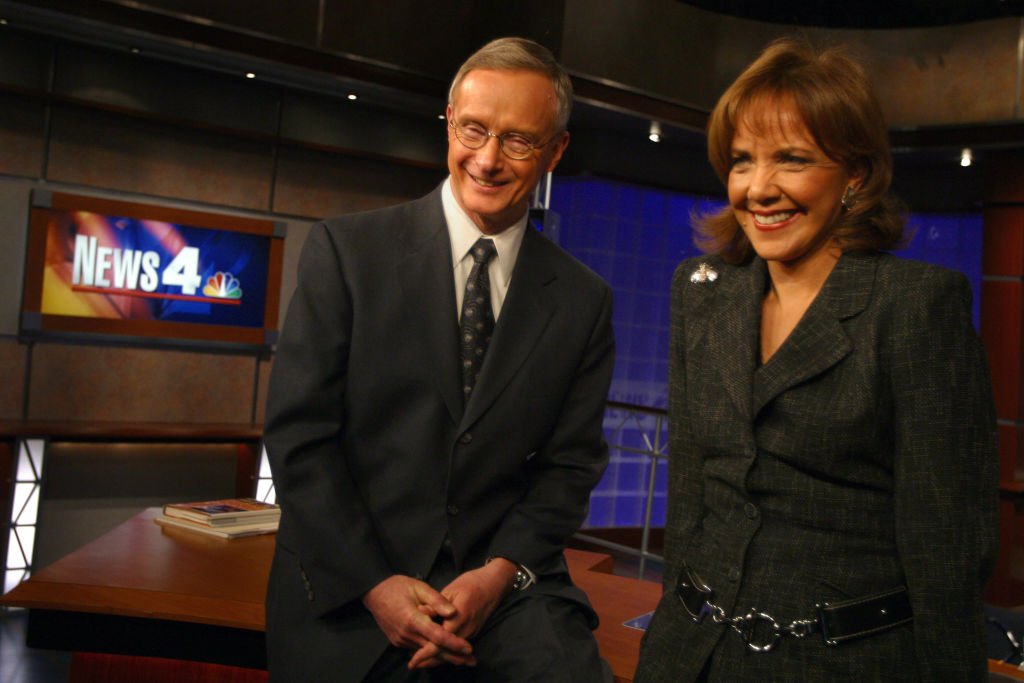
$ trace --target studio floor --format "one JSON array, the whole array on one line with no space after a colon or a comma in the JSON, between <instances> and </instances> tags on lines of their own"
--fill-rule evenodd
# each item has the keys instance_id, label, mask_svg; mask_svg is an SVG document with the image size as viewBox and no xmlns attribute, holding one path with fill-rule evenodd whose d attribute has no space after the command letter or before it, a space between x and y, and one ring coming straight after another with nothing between
<instances>
[{"instance_id":1,"label":"studio floor","mask_svg":"<svg viewBox=\"0 0 1024 683\"><path fill-rule=\"evenodd\" d=\"M71 655L66 652L58 652L28 648L25 644L25 637L28 614L26 610L14 608L0 608L0 681L7 683L66 683L69 679Z\"/></svg>"}]
</instances>

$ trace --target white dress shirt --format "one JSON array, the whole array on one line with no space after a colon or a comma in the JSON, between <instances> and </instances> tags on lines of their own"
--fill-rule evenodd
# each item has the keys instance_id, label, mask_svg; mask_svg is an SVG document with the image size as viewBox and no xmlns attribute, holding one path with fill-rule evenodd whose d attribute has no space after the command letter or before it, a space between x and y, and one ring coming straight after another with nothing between
<instances>
[{"instance_id":1,"label":"white dress shirt","mask_svg":"<svg viewBox=\"0 0 1024 683\"><path fill-rule=\"evenodd\" d=\"M442 191L443 212L447 223L452 252L457 316L461 316L462 304L466 282L474 263L469 251L481 236L492 240L496 249L496 254L489 263L488 270L493 313L496 322L507 293L528 220L528 210L516 222L498 234L484 235L459 205L452 191L450 177L445 181Z\"/></svg>"}]
</instances>

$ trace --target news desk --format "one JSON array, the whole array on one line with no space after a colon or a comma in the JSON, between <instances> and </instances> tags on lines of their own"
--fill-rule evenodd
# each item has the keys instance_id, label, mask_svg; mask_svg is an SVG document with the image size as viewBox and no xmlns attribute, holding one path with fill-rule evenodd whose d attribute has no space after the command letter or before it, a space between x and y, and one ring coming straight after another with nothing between
<instances>
[{"instance_id":1,"label":"news desk","mask_svg":"<svg viewBox=\"0 0 1024 683\"><path fill-rule=\"evenodd\" d=\"M150 683L265 683L264 596L274 543L273 535L224 540L161 527L153 522L160 510L152 507L40 571L0 598L0 605L29 608L28 646L72 652L72 682L134 683L142 679ZM609 663L618 683L633 681L642 632L623 623L652 610L660 597L660 584L612 575L612 557L598 553L568 550L566 554L572 578L590 597L601 622L596 634L601 654ZM989 661L990 682L1024 680L1019 669Z\"/></svg>"},{"instance_id":2,"label":"news desk","mask_svg":"<svg viewBox=\"0 0 1024 683\"><path fill-rule=\"evenodd\" d=\"M152 507L40 571L0 598L0 605L29 608L28 646L72 651L72 681L135 680L142 676L150 683L185 679L207 683L245 683L265 681L264 596L274 543L272 535L225 540L158 526L153 520L161 511ZM565 553L574 582L588 594L602 622L596 634L602 656L609 662L617 683L633 681L642 632L623 623L653 609L661 593L659 584L611 574L612 559L604 554L571 550Z\"/></svg>"}]
</instances>

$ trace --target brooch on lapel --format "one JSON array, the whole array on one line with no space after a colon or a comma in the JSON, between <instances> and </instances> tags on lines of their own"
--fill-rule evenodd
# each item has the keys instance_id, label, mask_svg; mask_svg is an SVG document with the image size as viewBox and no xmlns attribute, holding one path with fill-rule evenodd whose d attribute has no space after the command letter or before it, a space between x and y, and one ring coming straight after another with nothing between
<instances>
[{"instance_id":1,"label":"brooch on lapel","mask_svg":"<svg viewBox=\"0 0 1024 683\"><path fill-rule=\"evenodd\" d=\"M697 269L691 274L690 279L691 283L697 283L714 282L718 276L718 272L711 267L706 263L700 263Z\"/></svg>"}]
</instances>

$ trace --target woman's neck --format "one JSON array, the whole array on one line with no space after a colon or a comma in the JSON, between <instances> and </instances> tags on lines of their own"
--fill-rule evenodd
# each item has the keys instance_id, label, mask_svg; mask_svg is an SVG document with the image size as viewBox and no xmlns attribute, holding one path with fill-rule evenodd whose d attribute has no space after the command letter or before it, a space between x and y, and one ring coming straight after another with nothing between
<instances>
[{"instance_id":1,"label":"woman's neck","mask_svg":"<svg viewBox=\"0 0 1024 683\"><path fill-rule=\"evenodd\" d=\"M822 249L798 263L790 264L774 261L767 262L770 284L762 304L760 334L760 350L762 363L766 363L781 346L795 328L822 288L829 275L841 256L840 249L831 247Z\"/></svg>"},{"instance_id":2,"label":"woman's neck","mask_svg":"<svg viewBox=\"0 0 1024 683\"><path fill-rule=\"evenodd\" d=\"M768 261L767 266L770 283L768 295L772 295L784 306L812 300L819 292L841 256L841 251L838 247L827 246L796 262L787 263L778 261Z\"/></svg>"}]
</instances>

